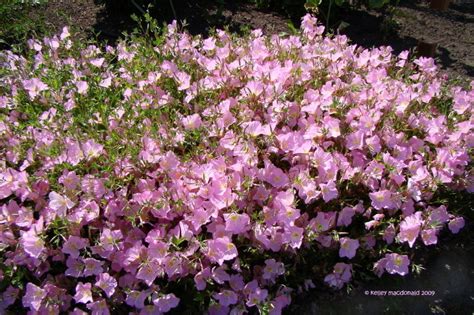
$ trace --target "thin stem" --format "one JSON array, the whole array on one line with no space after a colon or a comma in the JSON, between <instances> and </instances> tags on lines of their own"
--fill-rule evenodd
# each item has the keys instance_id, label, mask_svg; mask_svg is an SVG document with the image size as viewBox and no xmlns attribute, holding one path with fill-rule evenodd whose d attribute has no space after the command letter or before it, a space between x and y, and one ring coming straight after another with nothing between
<instances>
[{"instance_id":1,"label":"thin stem","mask_svg":"<svg viewBox=\"0 0 474 315\"><path fill-rule=\"evenodd\" d=\"M178 20L176 12L174 7L173 0L169 0L170 5L173 12L174 17L176 21Z\"/></svg>"},{"instance_id":2,"label":"thin stem","mask_svg":"<svg viewBox=\"0 0 474 315\"><path fill-rule=\"evenodd\" d=\"M326 33L329 29L329 22L331 11L332 6L333 2L333 0L330 0L329 6L328 8L328 12L326 22Z\"/></svg>"},{"instance_id":3,"label":"thin stem","mask_svg":"<svg viewBox=\"0 0 474 315\"><path fill-rule=\"evenodd\" d=\"M143 8L139 5L133 0L131 0L131 2L142 14L146 14L146 13Z\"/></svg>"}]
</instances>

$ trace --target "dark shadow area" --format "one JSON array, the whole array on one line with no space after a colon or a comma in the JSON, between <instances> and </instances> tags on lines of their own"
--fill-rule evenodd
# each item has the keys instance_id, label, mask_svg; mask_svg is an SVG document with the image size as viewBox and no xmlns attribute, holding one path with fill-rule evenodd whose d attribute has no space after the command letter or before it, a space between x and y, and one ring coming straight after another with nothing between
<instances>
[{"instance_id":1,"label":"dark shadow area","mask_svg":"<svg viewBox=\"0 0 474 315\"><path fill-rule=\"evenodd\" d=\"M258 6L251 0L109 0L49 0L46 4L36 7L33 13L40 16L36 20L45 21L44 28L50 33L58 33L63 25L71 25L78 33L79 38L84 40L97 35L100 40L113 45L125 32L130 33L138 24L131 18L132 14L141 16L151 3L150 13L161 26L176 19L180 22L185 22L185 29L194 35L208 36L215 29L226 29L237 34L246 34L249 30L260 28L266 34L291 33L292 26L297 27L304 12L303 0L287 1L269 0L269 6ZM438 45L436 57L439 66L451 75L467 78L473 77L474 59L474 4L451 5L449 9L443 12L430 9L427 2L403 0L398 7L381 10L370 10L364 7L354 8L334 8L328 24L332 27L328 32L346 34L353 43L366 48L382 46L391 46L396 54L405 50L414 50L420 41ZM324 23L324 7L322 7L318 19Z\"/></svg>"},{"instance_id":2,"label":"dark shadow area","mask_svg":"<svg viewBox=\"0 0 474 315\"><path fill-rule=\"evenodd\" d=\"M93 0L96 5L102 8L96 15L96 22L93 26L92 32L98 35L98 38L110 44L113 44L122 36L124 32L130 33L137 25L135 21L131 17L133 14L140 15L142 14L137 8L133 6L131 2L127 0Z\"/></svg>"},{"instance_id":3,"label":"dark shadow area","mask_svg":"<svg viewBox=\"0 0 474 315\"><path fill-rule=\"evenodd\" d=\"M405 277L385 273L380 279L374 273L364 274L360 271L361 265L355 265L356 271L352 280L353 289L349 292L344 289L337 291L331 290L328 286L318 283L315 289L302 295L297 296L290 307L283 314L317 315L330 315L349 314L360 315L383 314L450 314L458 315L471 314L474 309L474 246L474 200L469 192L450 192L441 188L437 196L443 196L443 203L464 217L466 225L458 234L452 234L447 227L440 232L437 244L428 246L422 245L411 250L406 247L407 253L410 257L411 261L422 265L423 269L419 275L414 274L412 270ZM399 291L410 291L415 294L419 291L419 295L411 295ZM388 295L388 291L397 292L404 295ZM386 296L376 295L382 291L387 292ZM422 244L419 238L415 244Z\"/></svg>"},{"instance_id":4,"label":"dark shadow area","mask_svg":"<svg viewBox=\"0 0 474 315\"><path fill-rule=\"evenodd\" d=\"M461 13L468 14L474 14L474 3L466 3L461 5L457 4L452 4L451 3L450 8L457 11Z\"/></svg>"},{"instance_id":5,"label":"dark shadow area","mask_svg":"<svg viewBox=\"0 0 474 315\"><path fill-rule=\"evenodd\" d=\"M367 48L383 46L391 46L396 54L404 50L409 50L415 48L417 44L417 39L410 37L402 38L397 34L396 29L386 29L384 17L383 15L379 15L371 14L367 11L359 10L352 10L348 11L344 11L341 15L341 20L350 25L339 32L349 37L352 42L363 47Z\"/></svg>"},{"instance_id":6,"label":"dark shadow area","mask_svg":"<svg viewBox=\"0 0 474 315\"><path fill-rule=\"evenodd\" d=\"M450 235L449 232L443 234L439 241L439 245L425 247L417 252L415 257L417 263L421 263L426 269L422 271L420 275L411 274L404 277L386 274L381 277L371 281L357 279L353 281L355 287L349 294L343 290L334 292L328 286L323 286L295 299L293 304L283 314L325 315L350 314L358 315L377 314L469 314L474 308L474 260L473 242L474 236L472 223L457 235ZM386 292L384 296L380 296L381 292Z\"/></svg>"},{"instance_id":7,"label":"dark shadow area","mask_svg":"<svg viewBox=\"0 0 474 315\"><path fill-rule=\"evenodd\" d=\"M131 1L121 0L116 1L110 0L94 0L99 4L104 4L104 10L97 16L97 22L94 26L94 31L101 34L106 41L117 38L125 31L130 32L137 23L130 18L131 13L139 15L149 8L150 14L157 20L160 25L171 23L175 19L189 32L194 35L208 36L213 29L222 29L226 28L235 33L241 33L246 29L261 28L266 34L288 32L287 18L280 13L269 9L257 8L255 4L243 1L220 1L202 0L198 1L178 0Z\"/></svg>"},{"instance_id":8,"label":"dark shadow area","mask_svg":"<svg viewBox=\"0 0 474 315\"><path fill-rule=\"evenodd\" d=\"M429 7L429 3L425 2L425 3L418 1L405 1L401 3L402 8L403 7L409 8L414 10L442 18L449 19L449 20L464 23L474 23L474 18L467 15L474 15L474 4L466 4L458 5L451 3L447 11L434 10Z\"/></svg>"}]
</instances>

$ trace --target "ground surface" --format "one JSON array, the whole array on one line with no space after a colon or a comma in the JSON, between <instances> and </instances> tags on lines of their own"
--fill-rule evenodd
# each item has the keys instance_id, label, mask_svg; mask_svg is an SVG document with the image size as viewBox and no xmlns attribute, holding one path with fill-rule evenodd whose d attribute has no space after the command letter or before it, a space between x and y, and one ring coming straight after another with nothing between
<instances>
[{"instance_id":1,"label":"ground surface","mask_svg":"<svg viewBox=\"0 0 474 315\"><path fill-rule=\"evenodd\" d=\"M344 31L353 41L363 46L371 46L390 45L397 51L414 48L421 41L428 43L437 44L436 55L437 62L452 75L459 74L468 77L474 77L474 4L466 4L462 6L451 5L449 10L443 12L429 9L427 2L411 1L411 4L403 4L392 11L385 17L376 12L360 10L355 14L348 14L344 18L351 25Z\"/></svg>"},{"instance_id":2,"label":"ground surface","mask_svg":"<svg viewBox=\"0 0 474 315\"><path fill-rule=\"evenodd\" d=\"M325 287L310 293L296 300L294 304L287 310L285 314L319 314L323 315L352 314L356 315L385 314L472 314L474 307L474 264L473 235L471 226L459 235L455 237L450 236L440 241L440 246L431 247L423 253L419 254L424 257L418 259L426 269L419 275L412 274L405 277L386 275L377 280L356 283L354 289L349 293L342 291L329 293ZM388 291L397 292L401 294L409 294L401 291L409 291L416 295L419 290L420 296L388 296ZM423 292L427 295L421 297L422 291L431 291L435 294L431 297L429 292ZM376 296L381 292L387 292L385 296Z\"/></svg>"},{"instance_id":3,"label":"ground surface","mask_svg":"<svg viewBox=\"0 0 474 315\"><path fill-rule=\"evenodd\" d=\"M444 12L431 10L426 2L418 1L402 1L400 6L383 14L379 12L362 9L354 11L341 11L330 23L335 32L346 34L355 43L365 47L389 45L397 52L408 49L414 49L420 41L437 44L436 55L437 62L452 76L474 77L474 4L451 5L449 10ZM241 1L227 1L223 2L207 0L193 1L174 0L174 8L178 19L187 21L187 28L191 33L207 35L212 28L222 28L227 25L231 31L239 32L245 29L260 28L267 34L291 31L289 25L290 19L281 12L259 9L255 5ZM93 33L99 33L101 38L106 39L112 42L120 36L123 31L131 31L136 23L128 16L133 12L140 12L124 0L109 1L93 0L49 0L47 4L38 10L45 12L45 21L58 29L67 23L82 30L84 38ZM157 1L157 8L153 11L156 18L162 22L168 22L176 18L168 1ZM293 23L297 24L297 18Z\"/></svg>"}]
</instances>

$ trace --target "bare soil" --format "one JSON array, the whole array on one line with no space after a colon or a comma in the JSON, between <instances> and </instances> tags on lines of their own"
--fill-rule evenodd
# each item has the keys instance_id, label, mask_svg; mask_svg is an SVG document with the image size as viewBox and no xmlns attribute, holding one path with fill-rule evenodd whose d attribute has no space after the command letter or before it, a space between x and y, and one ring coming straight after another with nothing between
<instances>
[{"instance_id":1,"label":"bare soil","mask_svg":"<svg viewBox=\"0 0 474 315\"><path fill-rule=\"evenodd\" d=\"M383 12L368 10L364 8L356 10L340 10L330 22L333 31L345 34L355 43L367 48L376 46L389 45L397 52L404 50L414 50L420 41L437 44L435 57L438 63L451 77L474 78L474 3L459 5L451 4L449 9L443 12L430 9L427 1L410 1L406 0L394 9ZM151 10L155 17L162 23L169 22L176 18L181 21L186 20L187 30L194 34L208 35L212 29L228 27L230 31L239 33L245 30L259 28L266 34L283 33L291 33L290 24L298 26L298 18L292 20L282 12L260 9L256 5L241 0L231 1L220 1L204 0L194 1L174 0L174 13L169 1L157 0L159 7ZM86 38L93 34L99 34L99 37L113 43L125 31L130 31L137 25L130 17L131 13L140 14L139 10L128 1L122 0L109 1L101 0L51 0L39 10L44 11L46 22L58 30L64 25L68 24L80 30L82 37Z\"/></svg>"}]
</instances>

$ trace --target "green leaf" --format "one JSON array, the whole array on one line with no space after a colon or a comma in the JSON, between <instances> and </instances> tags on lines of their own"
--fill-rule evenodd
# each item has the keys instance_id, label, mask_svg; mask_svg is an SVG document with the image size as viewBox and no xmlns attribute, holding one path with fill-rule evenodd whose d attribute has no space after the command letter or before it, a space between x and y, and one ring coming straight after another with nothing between
<instances>
[{"instance_id":1,"label":"green leaf","mask_svg":"<svg viewBox=\"0 0 474 315\"><path fill-rule=\"evenodd\" d=\"M306 0L306 2L304 6L306 10L310 11L312 10L316 10L319 6L321 4L322 0Z\"/></svg>"},{"instance_id":2,"label":"green leaf","mask_svg":"<svg viewBox=\"0 0 474 315\"><path fill-rule=\"evenodd\" d=\"M382 7L390 1L388 0L370 0L368 1L369 7L374 8L380 8Z\"/></svg>"}]
</instances>

